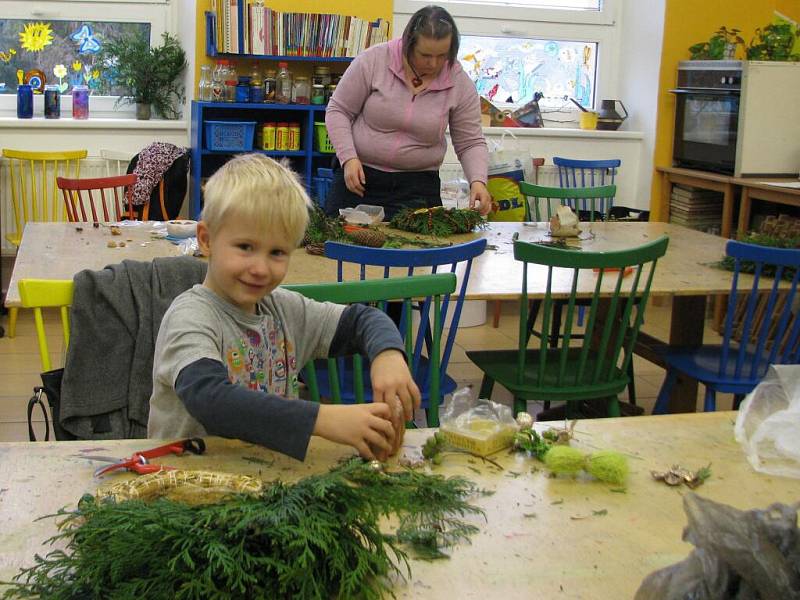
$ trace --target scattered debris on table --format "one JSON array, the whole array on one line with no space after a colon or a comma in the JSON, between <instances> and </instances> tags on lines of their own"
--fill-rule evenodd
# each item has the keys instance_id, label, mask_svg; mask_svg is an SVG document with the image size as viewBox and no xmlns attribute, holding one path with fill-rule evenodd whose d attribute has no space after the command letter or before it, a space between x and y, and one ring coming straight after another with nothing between
<instances>
[{"instance_id":1,"label":"scattered debris on table","mask_svg":"<svg viewBox=\"0 0 800 600\"><path fill-rule=\"evenodd\" d=\"M657 471L650 471L654 480L661 481L670 486L677 486L684 484L693 489L703 484L711 475L710 464L694 471L684 468L679 465L673 465L669 470L661 472Z\"/></svg>"}]
</instances>

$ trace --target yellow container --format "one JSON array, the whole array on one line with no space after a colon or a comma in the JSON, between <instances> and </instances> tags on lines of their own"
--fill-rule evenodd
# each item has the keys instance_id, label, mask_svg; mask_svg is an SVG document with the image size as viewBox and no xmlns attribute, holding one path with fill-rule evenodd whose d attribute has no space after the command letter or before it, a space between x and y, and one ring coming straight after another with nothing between
<instances>
[{"instance_id":1,"label":"yellow container","mask_svg":"<svg viewBox=\"0 0 800 600\"><path fill-rule=\"evenodd\" d=\"M579 128L587 130L593 130L597 128L598 120L598 113L590 111L584 112L579 112Z\"/></svg>"},{"instance_id":2,"label":"yellow container","mask_svg":"<svg viewBox=\"0 0 800 600\"><path fill-rule=\"evenodd\" d=\"M464 427L441 425L440 430L448 442L454 446L485 456L511 446L516 432L516 427L497 423L486 419L473 419Z\"/></svg>"}]
</instances>

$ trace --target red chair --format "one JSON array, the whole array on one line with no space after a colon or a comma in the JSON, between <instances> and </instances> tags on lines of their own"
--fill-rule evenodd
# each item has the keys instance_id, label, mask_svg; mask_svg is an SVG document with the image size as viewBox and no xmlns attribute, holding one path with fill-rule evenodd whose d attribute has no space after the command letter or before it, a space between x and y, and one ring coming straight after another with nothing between
<instances>
[{"instance_id":1,"label":"red chair","mask_svg":"<svg viewBox=\"0 0 800 600\"><path fill-rule=\"evenodd\" d=\"M75 179L57 177L57 184L63 195L69 222L105 222L118 221L125 217L133 219L136 215L131 202L133 187L138 177L134 174L97 178ZM149 208L148 204L143 211L143 220L147 219Z\"/></svg>"}]
</instances>

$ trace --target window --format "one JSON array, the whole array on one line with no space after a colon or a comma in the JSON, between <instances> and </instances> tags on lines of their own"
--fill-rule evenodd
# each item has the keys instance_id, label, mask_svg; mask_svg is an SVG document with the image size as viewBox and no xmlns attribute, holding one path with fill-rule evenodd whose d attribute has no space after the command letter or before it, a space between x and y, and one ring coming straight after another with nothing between
<instances>
[{"instance_id":1,"label":"window","mask_svg":"<svg viewBox=\"0 0 800 600\"><path fill-rule=\"evenodd\" d=\"M454 16L461 34L460 62L477 86L480 94L490 98L500 109L513 109L533 99L533 94L539 90L545 96L539 103L543 109L545 121L574 121L576 108L567 98L574 97L586 108L596 107L598 97L614 97L617 87L616 65L619 52L619 29L617 25L617 0L444 0L440 2ZM424 0L395 0L394 36L399 36L412 14L427 4ZM555 116L553 112L565 112L563 117Z\"/></svg>"},{"instance_id":2,"label":"window","mask_svg":"<svg viewBox=\"0 0 800 600\"><path fill-rule=\"evenodd\" d=\"M132 106L113 109L119 92L110 86L95 58L97 47L107 35L139 31L148 34L151 43L159 41L163 32L175 33L177 22L177 0L42 0L35 2L23 0L2 0L3 10L0 19L0 114L16 114L16 88L20 70L24 79L33 77L33 83L37 83L37 70L43 73L48 83L58 84L66 94L62 103L62 114L68 114L70 89L79 82L89 86L92 94L91 111L94 116L117 116L121 113L132 113Z\"/></svg>"}]
</instances>

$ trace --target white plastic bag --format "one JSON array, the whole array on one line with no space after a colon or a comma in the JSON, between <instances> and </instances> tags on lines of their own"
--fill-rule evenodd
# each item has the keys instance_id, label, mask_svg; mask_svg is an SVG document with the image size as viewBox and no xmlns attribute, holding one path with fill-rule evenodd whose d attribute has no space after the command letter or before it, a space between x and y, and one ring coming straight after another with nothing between
<instances>
[{"instance_id":1,"label":"white plastic bag","mask_svg":"<svg viewBox=\"0 0 800 600\"><path fill-rule=\"evenodd\" d=\"M800 366L788 365L776 365L769 368L766 376L746 398L741 405L734 430L736 439L742 445L748 460L756 471L773 475L800 478Z\"/></svg>"},{"instance_id":2,"label":"white plastic bag","mask_svg":"<svg viewBox=\"0 0 800 600\"><path fill-rule=\"evenodd\" d=\"M515 148L516 142L508 145L505 140L507 134L516 141L516 137L509 131L505 131L499 142L492 142L489 154L488 177L487 188L492 197L492 210L487 217L489 221L524 221L526 211L525 207L526 199L519 191L519 182L524 180L530 181L532 169L532 159L529 151Z\"/></svg>"}]
</instances>

